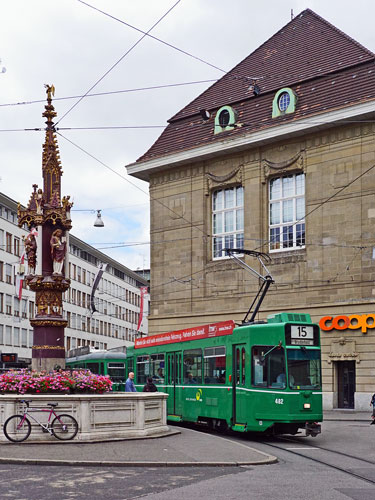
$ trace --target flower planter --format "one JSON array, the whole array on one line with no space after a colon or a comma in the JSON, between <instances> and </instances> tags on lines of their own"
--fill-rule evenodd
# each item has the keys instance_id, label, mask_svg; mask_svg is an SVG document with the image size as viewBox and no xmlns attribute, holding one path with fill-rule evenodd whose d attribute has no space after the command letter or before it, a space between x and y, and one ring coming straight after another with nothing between
<instances>
[{"instance_id":1,"label":"flower planter","mask_svg":"<svg viewBox=\"0 0 375 500\"><path fill-rule=\"evenodd\" d=\"M72 394L60 395L46 394L0 395L0 425L2 429L6 419L12 415L22 413L23 406L21 399L32 400L31 407L47 407L47 403L54 402L58 403L56 410L57 414L64 413L72 415L77 421L79 425L79 431L74 440L89 442L105 440L117 440L131 438L141 438L158 435L168 434L169 429L166 423L166 405L168 394L159 392L155 393L120 393L93 394ZM42 432L41 426L35 425L31 418L32 432L25 444L35 442L57 442L54 437ZM45 422L47 414L35 413L38 420ZM0 434L0 442L8 442L2 430Z\"/></svg>"}]
</instances>

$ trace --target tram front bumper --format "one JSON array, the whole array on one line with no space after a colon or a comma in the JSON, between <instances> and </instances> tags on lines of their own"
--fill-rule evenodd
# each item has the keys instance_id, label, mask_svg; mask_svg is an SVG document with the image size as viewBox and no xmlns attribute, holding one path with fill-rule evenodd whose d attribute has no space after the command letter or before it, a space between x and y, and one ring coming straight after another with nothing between
<instances>
[{"instance_id":1,"label":"tram front bumper","mask_svg":"<svg viewBox=\"0 0 375 500\"><path fill-rule=\"evenodd\" d=\"M319 434L321 433L321 425L315 422L307 422L305 425L306 436L310 436L315 437Z\"/></svg>"}]
</instances>

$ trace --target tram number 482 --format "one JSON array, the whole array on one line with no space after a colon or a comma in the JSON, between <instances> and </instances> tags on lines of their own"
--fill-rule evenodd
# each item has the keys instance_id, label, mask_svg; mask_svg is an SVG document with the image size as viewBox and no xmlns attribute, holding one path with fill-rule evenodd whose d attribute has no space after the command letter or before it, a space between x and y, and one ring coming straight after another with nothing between
<instances>
[{"instance_id":1,"label":"tram number 482","mask_svg":"<svg viewBox=\"0 0 375 500\"><path fill-rule=\"evenodd\" d=\"M276 404L280 404L280 405L284 404L284 402L282 398L276 398L275 401Z\"/></svg>"}]
</instances>

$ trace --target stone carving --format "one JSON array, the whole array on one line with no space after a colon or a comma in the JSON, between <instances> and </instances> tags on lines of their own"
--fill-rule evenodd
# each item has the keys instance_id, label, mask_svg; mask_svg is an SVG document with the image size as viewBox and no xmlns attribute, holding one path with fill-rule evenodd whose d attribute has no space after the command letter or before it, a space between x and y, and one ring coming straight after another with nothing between
<instances>
[{"instance_id":1,"label":"stone carving","mask_svg":"<svg viewBox=\"0 0 375 500\"><path fill-rule=\"evenodd\" d=\"M240 166L228 173L224 175L220 176L215 175L209 172L205 174L206 180L206 184L205 195L208 197L213 188L222 187L229 185L238 184L242 184L243 171L243 167L241 164Z\"/></svg>"},{"instance_id":2,"label":"stone carving","mask_svg":"<svg viewBox=\"0 0 375 500\"><path fill-rule=\"evenodd\" d=\"M28 234L24 240L25 252L27 257L28 271L28 275L34 275L35 273L37 258L37 242L36 240L37 232L34 227L29 234Z\"/></svg>"},{"instance_id":3,"label":"stone carving","mask_svg":"<svg viewBox=\"0 0 375 500\"><path fill-rule=\"evenodd\" d=\"M51 248L51 254L53 262L53 274L62 274L62 269L64 262L66 250L66 241L63 241L62 232L59 228L53 232L50 242Z\"/></svg>"},{"instance_id":4,"label":"stone carving","mask_svg":"<svg viewBox=\"0 0 375 500\"><path fill-rule=\"evenodd\" d=\"M330 351L328 355L328 361L329 365L333 361L349 361L353 360L360 364L360 356L358 352L356 352L356 342L354 341L347 340L343 337L340 338L331 342L331 347Z\"/></svg>"},{"instance_id":5,"label":"stone carving","mask_svg":"<svg viewBox=\"0 0 375 500\"><path fill-rule=\"evenodd\" d=\"M274 174L281 174L285 173L290 172L300 171L305 173L305 167L306 163L305 158L305 150L302 150L296 154L292 157L283 161L279 162L273 162L269 160L265 159L262 160L262 167L261 171L262 179L262 183L266 183L269 177Z\"/></svg>"}]
</instances>

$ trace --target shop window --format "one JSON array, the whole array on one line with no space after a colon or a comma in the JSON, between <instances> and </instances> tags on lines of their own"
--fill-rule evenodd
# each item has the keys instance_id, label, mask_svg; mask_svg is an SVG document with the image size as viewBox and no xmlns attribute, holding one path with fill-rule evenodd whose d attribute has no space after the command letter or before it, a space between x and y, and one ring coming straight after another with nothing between
<instances>
[{"instance_id":1,"label":"shop window","mask_svg":"<svg viewBox=\"0 0 375 500\"><path fill-rule=\"evenodd\" d=\"M224 346L219 346L217 347L210 347L204 349L204 384L224 384L226 381L226 352Z\"/></svg>"},{"instance_id":2,"label":"shop window","mask_svg":"<svg viewBox=\"0 0 375 500\"><path fill-rule=\"evenodd\" d=\"M304 247L305 245L305 178L304 174L294 174L271 179L269 183L269 247L270 251L281 250L287 250Z\"/></svg>"},{"instance_id":3,"label":"shop window","mask_svg":"<svg viewBox=\"0 0 375 500\"><path fill-rule=\"evenodd\" d=\"M202 349L195 349L193 350L188 350L184 351L183 358L183 379L185 384L202 384Z\"/></svg>"},{"instance_id":4,"label":"shop window","mask_svg":"<svg viewBox=\"0 0 375 500\"><path fill-rule=\"evenodd\" d=\"M212 197L212 234L213 232L212 245L213 259L227 258L228 257L224 251L225 248L243 248L244 244L244 191L241 185L236 187L228 188L214 191Z\"/></svg>"},{"instance_id":5,"label":"shop window","mask_svg":"<svg viewBox=\"0 0 375 500\"><path fill-rule=\"evenodd\" d=\"M295 112L297 101L297 97L293 90L289 88L282 88L275 94L272 105L272 118L274 118Z\"/></svg>"}]
</instances>

